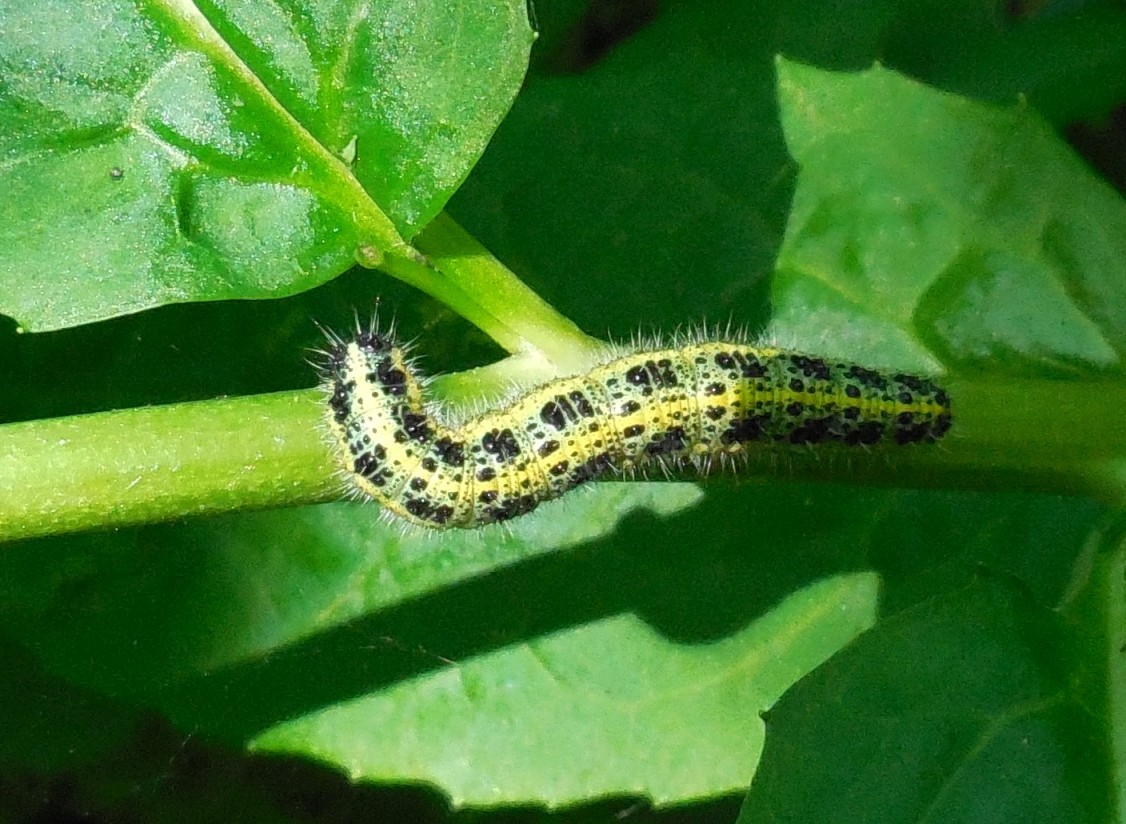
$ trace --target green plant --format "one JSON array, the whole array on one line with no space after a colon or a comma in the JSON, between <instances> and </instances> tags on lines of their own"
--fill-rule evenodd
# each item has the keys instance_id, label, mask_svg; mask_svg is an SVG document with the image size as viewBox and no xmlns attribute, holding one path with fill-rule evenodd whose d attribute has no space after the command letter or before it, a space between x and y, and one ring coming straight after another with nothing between
<instances>
[{"instance_id":1,"label":"green plant","mask_svg":"<svg viewBox=\"0 0 1126 824\"><path fill-rule=\"evenodd\" d=\"M578 11L562 4L544 9L543 61L471 177L461 185L516 95L533 41L522 4L433 3L182 6L0 2L0 310L20 323L0 338L0 538L0 596L6 716L0 723L0 775L78 773L87 809L123 803L112 783L89 778L143 741L152 708L173 727L160 741L197 739L327 762L358 782L429 781L457 807L589 805L608 796L672 805L742 793L753 776L746 818L1103 820L1120 807L1122 575L1121 508L1126 474L1124 348L1126 208L1043 121L1099 116L1125 95L1126 18L1109 3L1072 16L1049 9L1003 32L974 17L926 26L924 5L849 20L829 39L819 13L799 7L675 4L589 67L577 43L551 39ZM466 535L405 535L349 502L236 513L334 498L339 489L318 428L320 395L304 358L319 336L311 320L342 328L378 294L442 379L434 389L454 402L582 366L592 343L579 329L631 333L726 318L798 347L865 362L948 374L957 424L946 449L845 460L793 454L768 473L771 483L603 483L502 530ZM877 54L957 96L868 64ZM866 68L843 74L774 57L779 50L823 66ZM942 63L940 43L958 43L958 59Z\"/></svg>"}]
</instances>

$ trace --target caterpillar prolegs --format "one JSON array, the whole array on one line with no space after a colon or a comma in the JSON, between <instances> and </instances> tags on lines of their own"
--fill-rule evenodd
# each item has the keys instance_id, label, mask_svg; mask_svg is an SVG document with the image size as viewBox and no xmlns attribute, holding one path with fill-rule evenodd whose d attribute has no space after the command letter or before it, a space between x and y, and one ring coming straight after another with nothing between
<instances>
[{"instance_id":1,"label":"caterpillar prolegs","mask_svg":"<svg viewBox=\"0 0 1126 824\"><path fill-rule=\"evenodd\" d=\"M886 372L789 351L724 340L634 351L615 357L583 374L557 379L520 394L500 407L458 423L446 421L424 398L423 383L392 336L362 330L351 342L333 338L325 370L329 391L328 418L346 470L358 489L406 521L432 528L471 528L520 516L588 481L657 466L706 470L714 461L741 455L753 443L874 445L883 442L901 444L938 441L951 426L949 395L929 378L895 372Z\"/></svg>"}]
</instances>

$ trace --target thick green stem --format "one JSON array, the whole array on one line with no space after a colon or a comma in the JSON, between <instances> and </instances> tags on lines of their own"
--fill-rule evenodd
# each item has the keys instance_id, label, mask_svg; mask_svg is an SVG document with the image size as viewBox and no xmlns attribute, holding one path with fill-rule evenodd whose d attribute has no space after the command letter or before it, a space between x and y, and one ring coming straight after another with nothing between
<instances>
[{"instance_id":1,"label":"thick green stem","mask_svg":"<svg viewBox=\"0 0 1126 824\"><path fill-rule=\"evenodd\" d=\"M166 520L192 515L329 500L337 496L342 485L321 433L323 394L315 390L134 409L0 426L0 541Z\"/></svg>"},{"instance_id":2,"label":"thick green stem","mask_svg":"<svg viewBox=\"0 0 1126 824\"><path fill-rule=\"evenodd\" d=\"M324 439L322 392L306 391L138 409L0 426L0 541L167 520L194 515L324 501L338 498L343 488L333 456ZM954 409L954 428L942 443L865 451L854 448L787 448L784 453L770 446L751 456L748 473L768 477L883 485L954 488L1027 489L1069 494L1091 494L1119 505L1126 500L1126 429L1110 411L1126 407L1126 387L1120 384L1031 380L1005 382L962 380L948 382Z\"/></svg>"}]
</instances>

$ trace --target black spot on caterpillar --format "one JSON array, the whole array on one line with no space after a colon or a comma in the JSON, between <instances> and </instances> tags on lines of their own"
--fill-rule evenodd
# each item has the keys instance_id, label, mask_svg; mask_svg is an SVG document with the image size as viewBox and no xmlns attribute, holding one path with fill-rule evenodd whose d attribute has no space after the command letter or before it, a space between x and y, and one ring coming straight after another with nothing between
<instances>
[{"instance_id":1,"label":"black spot on caterpillar","mask_svg":"<svg viewBox=\"0 0 1126 824\"><path fill-rule=\"evenodd\" d=\"M722 340L635 351L616 356L582 374L552 380L506 402L503 406L454 424L425 403L422 381L393 336L363 330L350 342L331 336L323 372L328 391L327 418L347 474L359 490L405 520L430 528L471 528L516 518L590 480L654 467L706 469L717 459L740 456L753 443L799 445L836 443L848 446L930 443L942 437L952 424L948 394L927 377L878 370L790 351Z\"/></svg>"}]
</instances>

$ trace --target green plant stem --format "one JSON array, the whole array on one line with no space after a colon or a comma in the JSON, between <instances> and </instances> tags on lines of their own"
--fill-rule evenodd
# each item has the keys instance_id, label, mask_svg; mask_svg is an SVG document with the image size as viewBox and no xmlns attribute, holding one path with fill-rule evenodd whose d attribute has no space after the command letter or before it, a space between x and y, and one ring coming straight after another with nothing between
<instances>
[{"instance_id":1,"label":"green plant stem","mask_svg":"<svg viewBox=\"0 0 1126 824\"><path fill-rule=\"evenodd\" d=\"M844 470L838 462L813 459L793 473L805 479L843 480L863 484L967 489L1040 491L1061 494L1086 494L1120 507L1126 500L1126 431L1114 411L1126 402L1126 384L1108 381L1064 381L1040 379L999 380L992 378L945 378L941 381L952 397L954 427L942 442L931 448L897 448L885 453L875 450L866 456L848 452Z\"/></svg>"},{"instance_id":2,"label":"green plant stem","mask_svg":"<svg viewBox=\"0 0 1126 824\"><path fill-rule=\"evenodd\" d=\"M320 435L323 395L317 390L294 392L126 410L6 425L0 428L0 541L168 520L186 516L330 500L343 488L330 453Z\"/></svg>"},{"instance_id":3,"label":"green plant stem","mask_svg":"<svg viewBox=\"0 0 1126 824\"><path fill-rule=\"evenodd\" d=\"M314 390L137 409L0 426L0 541L168 520L186 516L327 501L339 497L343 489L331 450L323 437L323 394ZM1031 380L1005 382L963 380L947 382L954 401L955 426L939 445L863 450L853 448L763 449L751 453L747 474L767 477L912 487L1024 489L1061 493L1087 493L1119 505L1126 500L1126 430L1109 411L1126 406L1126 387L1120 384Z\"/></svg>"},{"instance_id":4,"label":"green plant stem","mask_svg":"<svg viewBox=\"0 0 1126 824\"><path fill-rule=\"evenodd\" d=\"M426 257L427 265L412 263L399 258L390 258L380 263L380 268L435 297L482 330L507 351L514 355L543 357L560 373L583 368L602 344L584 333L572 322L558 313L446 214L442 213L435 218L415 240L415 245Z\"/></svg>"}]
</instances>

